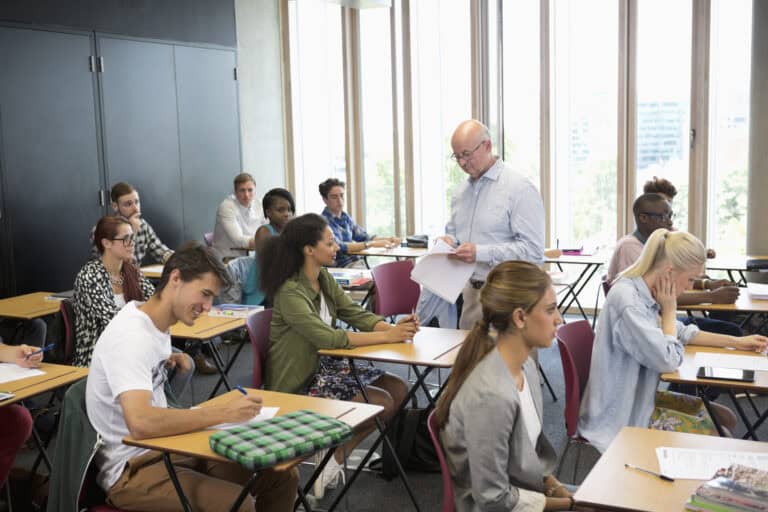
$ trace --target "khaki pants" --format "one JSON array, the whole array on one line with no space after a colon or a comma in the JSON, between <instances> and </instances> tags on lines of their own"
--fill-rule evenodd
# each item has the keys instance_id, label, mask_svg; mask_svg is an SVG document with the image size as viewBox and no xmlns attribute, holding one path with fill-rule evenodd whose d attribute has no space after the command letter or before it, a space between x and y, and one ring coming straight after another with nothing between
<instances>
[{"instance_id":1,"label":"khaki pants","mask_svg":"<svg viewBox=\"0 0 768 512\"><path fill-rule=\"evenodd\" d=\"M161 452L152 451L129 460L121 477L107 493L108 503L121 509L175 512L182 509L180 500L166 469ZM213 462L190 457L173 455L172 459L181 486L194 511L215 512L229 509L253 473L234 463ZM298 486L298 471L294 469L280 472L269 470L261 471L252 489L256 501L247 497L238 510L242 512L288 512L293 510Z\"/></svg>"},{"instance_id":2,"label":"khaki pants","mask_svg":"<svg viewBox=\"0 0 768 512\"><path fill-rule=\"evenodd\" d=\"M482 307L480 301L480 289L475 289L469 281L467 283L462 291L463 301L461 316L459 322L459 328L462 329L470 330L474 327L475 322L482 319Z\"/></svg>"}]
</instances>

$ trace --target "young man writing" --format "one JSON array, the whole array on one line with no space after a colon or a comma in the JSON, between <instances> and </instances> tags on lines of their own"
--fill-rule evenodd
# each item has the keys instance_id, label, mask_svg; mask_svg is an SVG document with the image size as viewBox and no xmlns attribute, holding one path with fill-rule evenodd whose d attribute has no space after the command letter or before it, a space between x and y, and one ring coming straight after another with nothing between
<instances>
[{"instance_id":1,"label":"young man writing","mask_svg":"<svg viewBox=\"0 0 768 512\"><path fill-rule=\"evenodd\" d=\"M213 251L196 243L188 243L167 261L154 295L146 303L130 302L117 314L104 331L95 346L86 390L86 402L89 420L105 441L94 459L99 468L97 481L107 494L108 503L123 509L163 511L179 510L181 504L166 470L160 453L122 444L122 439L129 435L138 439L181 434L196 431L224 422L241 422L251 418L261 409L261 398L254 396L239 396L219 406L185 410L168 408L164 392L167 369L180 364L182 371L189 361L182 355L171 353L169 328L178 321L191 325L198 316L211 308L213 299L228 282L227 272ZM218 463L174 455L173 460L182 487L194 510L215 511L228 508L252 474L235 463ZM297 471L276 472L267 470L260 473L252 491L256 500L246 499L239 511L292 511L298 480Z\"/></svg>"}]
</instances>

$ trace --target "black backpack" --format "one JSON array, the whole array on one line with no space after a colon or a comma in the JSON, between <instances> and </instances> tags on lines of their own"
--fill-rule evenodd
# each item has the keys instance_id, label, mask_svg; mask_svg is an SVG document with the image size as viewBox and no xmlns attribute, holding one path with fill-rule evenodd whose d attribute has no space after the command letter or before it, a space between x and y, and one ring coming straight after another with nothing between
<instances>
[{"instance_id":1,"label":"black backpack","mask_svg":"<svg viewBox=\"0 0 768 512\"><path fill-rule=\"evenodd\" d=\"M392 426L389 437L397 453L398 458L405 469L426 472L440 472L440 464L428 430L428 417L434 407L424 408L406 408ZM384 446L382 461L382 476L390 480L398 475L396 465L390 451Z\"/></svg>"}]
</instances>

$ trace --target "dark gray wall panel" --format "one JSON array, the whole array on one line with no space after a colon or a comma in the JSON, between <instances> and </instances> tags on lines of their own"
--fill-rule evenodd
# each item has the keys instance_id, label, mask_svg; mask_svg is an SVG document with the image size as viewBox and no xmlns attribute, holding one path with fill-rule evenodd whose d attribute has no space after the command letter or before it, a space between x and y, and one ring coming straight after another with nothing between
<instances>
[{"instance_id":1,"label":"dark gray wall panel","mask_svg":"<svg viewBox=\"0 0 768 512\"><path fill-rule=\"evenodd\" d=\"M173 46L169 45L106 37L97 35L98 54L104 57L104 71L101 75L103 108L104 144L107 177L109 185L126 180L139 190L143 216L154 228L164 243L172 248L178 246L182 240L183 213L182 209L176 97Z\"/></svg>"},{"instance_id":2,"label":"dark gray wall panel","mask_svg":"<svg viewBox=\"0 0 768 512\"><path fill-rule=\"evenodd\" d=\"M95 88L92 74L88 68L88 58L91 53L91 41L88 35L48 32L0 27L0 138L6 219L12 240L12 253L17 292L70 289L77 271L87 258L89 246L89 229L102 213L96 197L100 184L95 106Z\"/></svg>"},{"instance_id":3,"label":"dark gray wall panel","mask_svg":"<svg viewBox=\"0 0 768 512\"><path fill-rule=\"evenodd\" d=\"M36 24L57 25L137 37L151 38L232 46L236 46L234 0L19 0L1 0L0 5L0 20Z\"/></svg>"},{"instance_id":4,"label":"dark gray wall panel","mask_svg":"<svg viewBox=\"0 0 768 512\"><path fill-rule=\"evenodd\" d=\"M237 88L233 73L236 62L235 53L231 51L177 46L175 50L181 164L184 213L184 234L186 239L201 239L204 232L213 230L216 209L220 200L232 191L232 180L241 168L239 140L239 130Z\"/></svg>"}]
</instances>

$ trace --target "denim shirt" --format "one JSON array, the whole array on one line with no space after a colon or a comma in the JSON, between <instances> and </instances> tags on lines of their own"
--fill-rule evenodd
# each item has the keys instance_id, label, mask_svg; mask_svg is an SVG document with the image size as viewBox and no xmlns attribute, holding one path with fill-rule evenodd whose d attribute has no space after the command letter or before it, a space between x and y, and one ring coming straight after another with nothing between
<instances>
[{"instance_id":1,"label":"denim shirt","mask_svg":"<svg viewBox=\"0 0 768 512\"><path fill-rule=\"evenodd\" d=\"M336 266L340 267L344 267L357 260L357 257L348 255L348 242L364 242L370 239L368 234L363 228L356 224L352 218L347 213L342 211L340 217L334 217L327 207L323 210L322 214L328 222L339 248L336 258Z\"/></svg>"},{"instance_id":2,"label":"denim shirt","mask_svg":"<svg viewBox=\"0 0 768 512\"><path fill-rule=\"evenodd\" d=\"M661 373L675 371L683 361L684 347L699 331L695 324L685 326L677 320L677 336L665 335L660 326L660 308L642 277L632 278L620 278L612 287L601 312L595 336L588 383L581 403L578 430L581 435L602 452L624 426L648 427L654 409L655 395Z\"/></svg>"}]
</instances>

